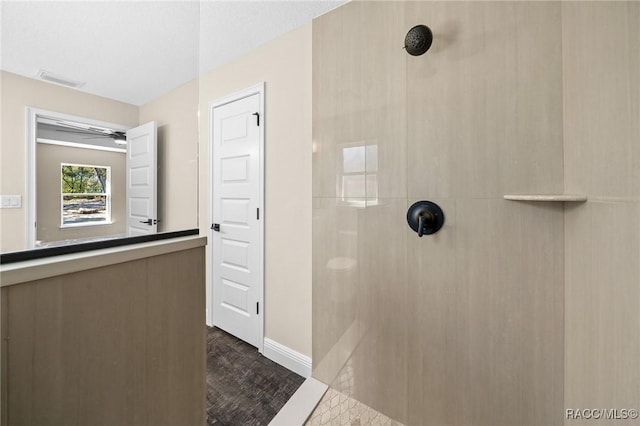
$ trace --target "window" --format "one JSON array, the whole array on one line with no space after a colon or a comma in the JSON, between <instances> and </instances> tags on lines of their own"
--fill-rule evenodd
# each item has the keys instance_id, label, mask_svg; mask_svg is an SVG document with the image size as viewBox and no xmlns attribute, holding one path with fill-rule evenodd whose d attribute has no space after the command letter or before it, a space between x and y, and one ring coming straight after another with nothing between
<instances>
[{"instance_id":1,"label":"window","mask_svg":"<svg viewBox=\"0 0 640 426\"><path fill-rule=\"evenodd\" d=\"M72 227L98 225L111 223L110 210L110 166L99 166L68 164L62 163L61 168L61 227Z\"/></svg>"}]
</instances>

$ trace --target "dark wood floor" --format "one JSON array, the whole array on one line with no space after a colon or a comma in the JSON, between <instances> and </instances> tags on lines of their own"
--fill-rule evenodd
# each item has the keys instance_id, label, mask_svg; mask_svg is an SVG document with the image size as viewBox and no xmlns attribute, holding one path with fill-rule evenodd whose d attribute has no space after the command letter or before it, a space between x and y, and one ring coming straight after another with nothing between
<instances>
[{"instance_id":1,"label":"dark wood floor","mask_svg":"<svg viewBox=\"0 0 640 426\"><path fill-rule=\"evenodd\" d=\"M304 381L302 377L277 364L258 353L256 348L240 340L217 328L208 328L207 345L207 425L267 425L280 409Z\"/></svg>"}]
</instances>

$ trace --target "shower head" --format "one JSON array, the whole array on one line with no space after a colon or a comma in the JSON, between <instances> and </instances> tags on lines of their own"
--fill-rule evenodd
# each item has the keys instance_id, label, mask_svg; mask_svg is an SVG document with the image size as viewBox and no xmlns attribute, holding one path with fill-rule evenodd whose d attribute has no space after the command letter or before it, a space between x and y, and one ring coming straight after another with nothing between
<instances>
[{"instance_id":1,"label":"shower head","mask_svg":"<svg viewBox=\"0 0 640 426\"><path fill-rule=\"evenodd\" d=\"M419 56L428 51L431 46L433 39L432 31L426 25L417 25L410 29L405 38L405 48L410 55L415 56Z\"/></svg>"}]
</instances>

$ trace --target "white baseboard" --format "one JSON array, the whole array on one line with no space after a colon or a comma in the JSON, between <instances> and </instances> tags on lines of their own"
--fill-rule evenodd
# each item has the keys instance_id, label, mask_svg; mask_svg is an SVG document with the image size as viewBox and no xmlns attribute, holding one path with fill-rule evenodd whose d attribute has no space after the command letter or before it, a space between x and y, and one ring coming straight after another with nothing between
<instances>
[{"instance_id":1,"label":"white baseboard","mask_svg":"<svg viewBox=\"0 0 640 426\"><path fill-rule=\"evenodd\" d=\"M273 361L298 374L305 378L311 377L311 372L312 362L311 358L268 338L264 338L263 355Z\"/></svg>"}]
</instances>

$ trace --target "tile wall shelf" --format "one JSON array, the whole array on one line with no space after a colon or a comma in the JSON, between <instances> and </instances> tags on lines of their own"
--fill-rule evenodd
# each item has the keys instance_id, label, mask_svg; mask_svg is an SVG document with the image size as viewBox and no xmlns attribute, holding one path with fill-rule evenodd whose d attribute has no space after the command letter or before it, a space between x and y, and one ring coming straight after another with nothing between
<instances>
[{"instance_id":1,"label":"tile wall shelf","mask_svg":"<svg viewBox=\"0 0 640 426\"><path fill-rule=\"evenodd\" d=\"M545 195L541 195L523 194L521 195L504 195L504 200L519 201L527 201L550 202L586 202L588 198L586 195L580 194L565 194Z\"/></svg>"}]
</instances>

